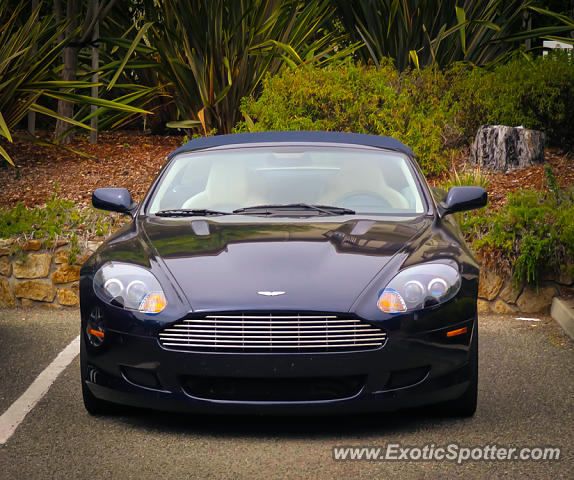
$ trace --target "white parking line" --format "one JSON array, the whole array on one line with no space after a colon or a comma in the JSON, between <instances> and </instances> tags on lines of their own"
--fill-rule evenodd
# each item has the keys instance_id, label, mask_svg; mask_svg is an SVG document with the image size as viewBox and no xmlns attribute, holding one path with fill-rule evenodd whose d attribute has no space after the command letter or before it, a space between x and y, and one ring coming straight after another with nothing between
<instances>
[{"instance_id":1,"label":"white parking line","mask_svg":"<svg viewBox=\"0 0 574 480\"><path fill-rule=\"evenodd\" d=\"M61 372L72 362L79 352L80 337L78 336L62 351L58 355L38 376L30 386L0 417L0 445L7 442L19 425L38 402L47 392Z\"/></svg>"}]
</instances>

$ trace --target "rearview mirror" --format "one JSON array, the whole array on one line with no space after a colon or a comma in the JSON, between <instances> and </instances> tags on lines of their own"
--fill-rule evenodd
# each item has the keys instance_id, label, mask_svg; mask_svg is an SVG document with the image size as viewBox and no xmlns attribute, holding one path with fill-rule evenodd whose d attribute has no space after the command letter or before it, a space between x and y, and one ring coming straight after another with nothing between
<instances>
[{"instance_id":1,"label":"rearview mirror","mask_svg":"<svg viewBox=\"0 0 574 480\"><path fill-rule=\"evenodd\" d=\"M450 188L444 201L439 204L439 213L441 217L456 212L466 211L483 207L487 204L487 193L484 188L475 186L462 186Z\"/></svg>"},{"instance_id":2,"label":"rearview mirror","mask_svg":"<svg viewBox=\"0 0 574 480\"><path fill-rule=\"evenodd\" d=\"M92 194L92 205L98 209L117 212L131 215L135 209L136 205L133 200L129 191L124 188L97 188Z\"/></svg>"}]
</instances>

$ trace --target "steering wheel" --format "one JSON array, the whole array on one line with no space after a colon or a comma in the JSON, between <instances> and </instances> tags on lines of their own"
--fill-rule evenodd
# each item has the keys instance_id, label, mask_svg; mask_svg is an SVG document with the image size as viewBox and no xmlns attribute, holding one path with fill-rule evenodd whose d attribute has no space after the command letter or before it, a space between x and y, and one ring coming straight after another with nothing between
<instances>
[{"instance_id":1,"label":"steering wheel","mask_svg":"<svg viewBox=\"0 0 574 480\"><path fill-rule=\"evenodd\" d=\"M374 192L366 191L355 191L338 198L335 202L335 206L343 207L353 209L357 207L380 207L388 210L393 208L387 199Z\"/></svg>"}]
</instances>

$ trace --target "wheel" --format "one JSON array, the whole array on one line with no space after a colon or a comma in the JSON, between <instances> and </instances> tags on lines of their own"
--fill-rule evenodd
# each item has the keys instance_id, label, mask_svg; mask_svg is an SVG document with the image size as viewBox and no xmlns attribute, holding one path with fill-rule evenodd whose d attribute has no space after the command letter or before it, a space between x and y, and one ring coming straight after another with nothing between
<instances>
[{"instance_id":1,"label":"wheel","mask_svg":"<svg viewBox=\"0 0 574 480\"><path fill-rule=\"evenodd\" d=\"M372 208L390 209L392 208L387 199L378 194L370 192L351 192L337 199L334 203L335 206L343 207L353 209L369 207Z\"/></svg>"},{"instance_id":2,"label":"wheel","mask_svg":"<svg viewBox=\"0 0 574 480\"><path fill-rule=\"evenodd\" d=\"M478 325L476 325L471 342L469 354L470 354L469 364L470 374L470 383L467 389L459 398L441 403L436 405L437 410L440 414L453 417L470 417L474 415L477 407L478 387Z\"/></svg>"},{"instance_id":3,"label":"wheel","mask_svg":"<svg viewBox=\"0 0 574 480\"><path fill-rule=\"evenodd\" d=\"M84 378L81 379L82 395L85 409L92 415L102 415L107 414L114 413L118 412L118 407L117 405L107 401L99 399L92 394L88 387Z\"/></svg>"}]
</instances>

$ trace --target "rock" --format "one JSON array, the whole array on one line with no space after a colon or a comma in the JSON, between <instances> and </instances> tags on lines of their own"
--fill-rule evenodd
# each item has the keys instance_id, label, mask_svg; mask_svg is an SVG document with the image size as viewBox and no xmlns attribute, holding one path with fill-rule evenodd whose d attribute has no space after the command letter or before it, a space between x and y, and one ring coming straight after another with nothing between
<instances>
[{"instance_id":1,"label":"rock","mask_svg":"<svg viewBox=\"0 0 574 480\"><path fill-rule=\"evenodd\" d=\"M67 283L75 281L79 279L80 273L80 267L75 265L62 264L52 273L51 277L52 281L57 284L62 283Z\"/></svg>"},{"instance_id":2,"label":"rock","mask_svg":"<svg viewBox=\"0 0 574 480\"><path fill-rule=\"evenodd\" d=\"M7 256L3 256L1 257L0 258L0 274L5 276L9 276L11 275L12 267L10 260Z\"/></svg>"},{"instance_id":3,"label":"rock","mask_svg":"<svg viewBox=\"0 0 574 480\"><path fill-rule=\"evenodd\" d=\"M480 297L490 301L496 298L503 284L504 280L503 276L493 271L488 269L482 268L480 272L478 295Z\"/></svg>"},{"instance_id":4,"label":"rock","mask_svg":"<svg viewBox=\"0 0 574 480\"><path fill-rule=\"evenodd\" d=\"M542 282L546 281L555 282L561 285L568 286L572 285L574 282L574 265L563 265L560 272L551 272L545 271L541 278Z\"/></svg>"},{"instance_id":5,"label":"rock","mask_svg":"<svg viewBox=\"0 0 574 480\"><path fill-rule=\"evenodd\" d=\"M91 255L94 252L102 245L103 241L88 241L87 244L87 253L88 251Z\"/></svg>"},{"instance_id":6,"label":"rock","mask_svg":"<svg viewBox=\"0 0 574 480\"><path fill-rule=\"evenodd\" d=\"M34 306L35 304L36 303L32 300L26 299L27 298L22 298L21 301L21 306L24 308L29 308Z\"/></svg>"},{"instance_id":7,"label":"rock","mask_svg":"<svg viewBox=\"0 0 574 480\"><path fill-rule=\"evenodd\" d=\"M569 286L570 286L574 284L574 275L569 273L566 271L562 271L555 280L556 280L556 282L562 285Z\"/></svg>"},{"instance_id":8,"label":"rock","mask_svg":"<svg viewBox=\"0 0 574 480\"><path fill-rule=\"evenodd\" d=\"M53 249L61 247L69 244L69 240L64 237L56 239L44 239L43 244L45 248Z\"/></svg>"},{"instance_id":9,"label":"rock","mask_svg":"<svg viewBox=\"0 0 574 480\"><path fill-rule=\"evenodd\" d=\"M78 265L83 265L88 258L96 251L103 242L101 241L89 241L86 243L86 247L83 254L77 258L75 262L74 263Z\"/></svg>"},{"instance_id":10,"label":"rock","mask_svg":"<svg viewBox=\"0 0 574 480\"><path fill-rule=\"evenodd\" d=\"M79 298L71 289L67 288L59 288L57 294L57 298L60 305L70 306L74 306L79 304Z\"/></svg>"},{"instance_id":11,"label":"rock","mask_svg":"<svg viewBox=\"0 0 574 480\"><path fill-rule=\"evenodd\" d=\"M519 310L525 313L537 313L549 309L552 301L552 298L558 294L554 286L549 285L547 286L540 286L538 289L527 285L516 302Z\"/></svg>"},{"instance_id":12,"label":"rock","mask_svg":"<svg viewBox=\"0 0 574 480\"><path fill-rule=\"evenodd\" d=\"M82 266L86 261L92 254L93 253L88 252L79 257L75 260L74 264Z\"/></svg>"},{"instance_id":13,"label":"rock","mask_svg":"<svg viewBox=\"0 0 574 480\"><path fill-rule=\"evenodd\" d=\"M54 263L58 264L67 263L68 261L70 250L68 249L60 249L55 252L54 257Z\"/></svg>"},{"instance_id":14,"label":"rock","mask_svg":"<svg viewBox=\"0 0 574 480\"><path fill-rule=\"evenodd\" d=\"M488 313L491 311L489 302L485 300L478 299L477 304L477 309L478 313Z\"/></svg>"},{"instance_id":15,"label":"rock","mask_svg":"<svg viewBox=\"0 0 574 480\"><path fill-rule=\"evenodd\" d=\"M22 251L36 251L40 250L42 246L42 242L39 240L34 239L26 241L22 247Z\"/></svg>"},{"instance_id":16,"label":"rock","mask_svg":"<svg viewBox=\"0 0 574 480\"><path fill-rule=\"evenodd\" d=\"M498 295L500 299L507 303L515 303L519 296L523 288L523 282L520 282L517 287L515 287L514 280L509 277L505 281L501 290Z\"/></svg>"},{"instance_id":17,"label":"rock","mask_svg":"<svg viewBox=\"0 0 574 480\"><path fill-rule=\"evenodd\" d=\"M18 298L23 298L47 302L52 302L56 295L56 289L49 281L35 280L27 280L16 284L14 290L15 296Z\"/></svg>"},{"instance_id":18,"label":"rock","mask_svg":"<svg viewBox=\"0 0 574 480\"><path fill-rule=\"evenodd\" d=\"M0 239L0 255L8 255L12 253L12 249L15 242L15 240L13 239Z\"/></svg>"},{"instance_id":19,"label":"rock","mask_svg":"<svg viewBox=\"0 0 574 480\"><path fill-rule=\"evenodd\" d=\"M497 313L502 314L516 313L518 311L517 307L514 306L507 303L502 300L498 299L493 304L492 308L493 312Z\"/></svg>"},{"instance_id":20,"label":"rock","mask_svg":"<svg viewBox=\"0 0 574 480\"><path fill-rule=\"evenodd\" d=\"M13 273L16 278L39 278L46 277L49 273L52 258L50 254L44 253L42 254L29 254L25 256L25 258L17 260L13 264Z\"/></svg>"},{"instance_id":21,"label":"rock","mask_svg":"<svg viewBox=\"0 0 574 480\"><path fill-rule=\"evenodd\" d=\"M55 310L61 309L61 306L57 304L51 303L44 303L40 305L42 306L41 307L46 309Z\"/></svg>"},{"instance_id":22,"label":"rock","mask_svg":"<svg viewBox=\"0 0 574 480\"><path fill-rule=\"evenodd\" d=\"M544 162L544 150L545 136L544 132L517 127L511 127L499 125L492 125L488 126L480 126L470 151L470 158L472 162L491 171L502 172L515 168L521 168Z\"/></svg>"},{"instance_id":23,"label":"rock","mask_svg":"<svg viewBox=\"0 0 574 480\"><path fill-rule=\"evenodd\" d=\"M15 307L16 301L13 293L12 293L8 279L0 277L0 307Z\"/></svg>"}]
</instances>

